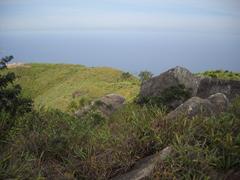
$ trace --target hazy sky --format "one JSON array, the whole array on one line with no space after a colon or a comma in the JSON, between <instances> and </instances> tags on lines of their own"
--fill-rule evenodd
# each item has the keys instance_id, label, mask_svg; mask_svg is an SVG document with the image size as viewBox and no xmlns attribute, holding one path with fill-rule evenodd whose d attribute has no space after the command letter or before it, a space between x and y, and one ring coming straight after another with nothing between
<instances>
[{"instance_id":1,"label":"hazy sky","mask_svg":"<svg viewBox=\"0 0 240 180\"><path fill-rule=\"evenodd\" d=\"M180 65L188 68L196 72L211 69L224 69L240 71L240 0L0 0L0 56L14 54L16 61L31 62L72 63L83 64L89 66L109 66L119 68L127 71L136 72L145 69L158 73L174 66Z\"/></svg>"},{"instance_id":2,"label":"hazy sky","mask_svg":"<svg viewBox=\"0 0 240 180\"><path fill-rule=\"evenodd\" d=\"M98 29L117 30L152 30L157 31L161 30L188 31L230 33L240 33L240 0L0 0L0 31L17 30L29 31L36 30L54 31L58 30L94 30Z\"/></svg>"}]
</instances>

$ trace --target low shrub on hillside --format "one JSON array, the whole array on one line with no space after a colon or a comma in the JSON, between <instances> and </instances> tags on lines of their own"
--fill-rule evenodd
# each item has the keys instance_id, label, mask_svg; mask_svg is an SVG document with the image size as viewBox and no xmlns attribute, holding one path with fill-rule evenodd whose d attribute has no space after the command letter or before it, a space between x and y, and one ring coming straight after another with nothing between
<instances>
[{"instance_id":1,"label":"low shrub on hillside","mask_svg":"<svg viewBox=\"0 0 240 180\"><path fill-rule=\"evenodd\" d=\"M81 97L77 100L72 100L68 106L67 111L68 112L72 113L76 112L76 111L81 109L86 106L90 105L92 101L92 99L85 96Z\"/></svg>"},{"instance_id":2,"label":"low shrub on hillside","mask_svg":"<svg viewBox=\"0 0 240 180\"><path fill-rule=\"evenodd\" d=\"M167 146L172 146L175 152L172 157L157 167L151 178L162 179L208 179L219 172L223 173L237 169L240 165L240 118L234 112L237 105L233 106L228 112L223 114L219 117L214 117L204 118L200 117L190 120L186 118L182 118L175 121L168 121L164 118L166 110L155 106L141 106L134 104L128 104L108 119L103 118L93 111L83 118L79 119L62 112L54 110L47 111L42 109L26 114L22 117L17 118L15 124L4 143L4 147L0 151L0 179L7 179L11 178L24 179L35 179L39 178L58 179L108 179L114 176L128 171L139 159L152 154L162 149ZM1 119L6 117L0 116Z\"/></svg>"},{"instance_id":3,"label":"low shrub on hillside","mask_svg":"<svg viewBox=\"0 0 240 180\"><path fill-rule=\"evenodd\" d=\"M135 105L128 105L108 120L102 118L95 112L90 113L82 119L75 118L67 114L55 110L47 111L42 109L29 113L22 117L17 119L14 127L11 131L6 141L4 150L0 156L0 178L4 179L9 178L16 178L23 179L43 177L51 178L55 177L60 178L66 178L73 177L79 179L105 179L127 170L140 158L146 155L154 153L158 148L163 147L164 140L157 131L153 128L157 117L162 117L165 111L155 107L142 107Z\"/></svg>"},{"instance_id":4,"label":"low shrub on hillside","mask_svg":"<svg viewBox=\"0 0 240 180\"><path fill-rule=\"evenodd\" d=\"M175 152L172 157L171 157L163 163L159 164L158 168L156 168L152 178L159 179L224 179L231 176L234 171L239 171L240 163L240 117L231 110L240 107L236 104L227 112L218 117L200 118L196 118L190 121L187 119L179 119L174 126L175 126L174 135L171 144Z\"/></svg>"},{"instance_id":5,"label":"low shrub on hillside","mask_svg":"<svg viewBox=\"0 0 240 180\"><path fill-rule=\"evenodd\" d=\"M121 74L121 78L124 80L127 80L131 78L132 78L132 74L128 72L124 72Z\"/></svg>"}]
</instances>

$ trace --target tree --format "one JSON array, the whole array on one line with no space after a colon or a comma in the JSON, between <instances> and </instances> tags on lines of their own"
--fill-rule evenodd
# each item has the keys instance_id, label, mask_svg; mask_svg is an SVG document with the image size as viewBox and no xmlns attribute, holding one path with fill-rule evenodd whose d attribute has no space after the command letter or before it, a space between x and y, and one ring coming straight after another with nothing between
<instances>
[{"instance_id":1,"label":"tree","mask_svg":"<svg viewBox=\"0 0 240 180\"><path fill-rule=\"evenodd\" d=\"M148 80L153 77L153 74L149 71L141 71L138 76L139 76L139 77L142 83L143 82L145 81Z\"/></svg>"},{"instance_id":2,"label":"tree","mask_svg":"<svg viewBox=\"0 0 240 180\"><path fill-rule=\"evenodd\" d=\"M21 91L22 89L20 85L16 84L14 84L14 82L16 78L15 73L11 72L6 72L8 73L1 73L0 76L0 112L3 111L10 114L12 116L18 115L27 112L31 111L32 107L32 100L28 98L25 98L21 96ZM8 63L15 57L11 56L7 56L0 59L0 70L2 71L7 68L7 63Z\"/></svg>"}]
</instances>

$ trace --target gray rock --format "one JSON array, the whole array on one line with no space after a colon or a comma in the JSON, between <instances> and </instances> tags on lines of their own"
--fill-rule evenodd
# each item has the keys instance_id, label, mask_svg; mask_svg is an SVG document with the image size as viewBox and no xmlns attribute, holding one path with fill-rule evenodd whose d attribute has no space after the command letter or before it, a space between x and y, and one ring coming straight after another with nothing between
<instances>
[{"instance_id":1,"label":"gray rock","mask_svg":"<svg viewBox=\"0 0 240 180\"><path fill-rule=\"evenodd\" d=\"M212 78L200 78L199 81L199 83L197 91L196 96L203 98L206 98L213 94L217 93L221 93L225 94L230 101L231 103L236 97L236 96L240 95L240 81L234 80L227 80Z\"/></svg>"},{"instance_id":2,"label":"gray rock","mask_svg":"<svg viewBox=\"0 0 240 180\"><path fill-rule=\"evenodd\" d=\"M228 109L229 103L228 99L224 94L220 93L218 93L211 96L207 99L203 99L198 97L193 97L188 100L184 103L182 104L173 111L170 112L166 117L166 119L175 119L180 117L185 116L189 118L192 118L196 116L203 116L205 117L217 115L222 112L226 111L227 107Z\"/></svg>"},{"instance_id":3,"label":"gray rock","mask_svg":"<svg viewBox=\"0 0 240 180\"><path fill-rule=\"evenodd\" d=\"M229 101L225 94L221 93L217 93L213 95L212 94L209 98L208 96L208 100L214 105L214 111L215 113L219 113L223 112L227 110L229 106Z\"/></svg>"},{"instance_id":4,"label":"gray rock","mask_svg":"<svg viewBox=\"0 0 240 180\"><path fill-rule=\"evenodd\" d=\"M157 96L161 95L162 92L168 88L175 86L177 86L180 84L184 85L186 88L191 89L192 89L192 96L194 96L196 94L198 85L198 80L190 71L185 68L181 67L178 66L178 67L173 68L163 73L158 76L152 78L146 81L142 84L140 92L140 96L144 97L153 96Z\"/></svg>"},{"instance_id":5,"label":"gray rock","mask_svg":"<svg viewBox=\"0 0 240 180\"><path fill-rule=\"evenodd\" d=\"M125 101L125 98L122 96L115 94L110 94L108 95L107 95L94 102L94 105L98 107L96 108L101 111L105 116L109 116L118 109L122 107Z\"/></svg>"},{"instance_id":6,"label":"gray rock","mask_svg":"<svg viewBox=\"0 0 240 180\"><path fill-rule=\"evenodd\" d=\"M176 67L174 68L169 70L163 73L158 76L152 78L142 83L139 96L140 96L140 99L161 97L164 93L166 91L170 88L172 87L176 87L180 85L183 85L190 93L190 97L195 96L197 89L199 81L198 80L191 72L184 68L180 67ZM174 109L184 102L187 99L183 98L182 98L180 99L171 100L171 102L166 102L168 106L172 109Z\"/></svg>"},{"instance_id":7,"label":"gray rock","mask_svg":"<svg viewBox=\"0 0 240 180\"><path fill-rule=\"evenodd\" d=\"M191 98L182 104L174 110L169 113L166 117L166 119L175 119L180 117L185 116L189 118L191 118L198 115L208 116L213 115L213 105L210 101L206 99L202 99L198 97L193 97Z\"/></svg>"},{"instance_id":8,"label":"gray rock","mask_svg":"<svg viewBox=\"0 0 240 180\"><path fill-rule=\"evenodd\" d=\"M172 149L171 147L167 147L158 153L147 157L143 159L136 163L132 170L127 173L116 177L111 180L141 180L145 178L149 177L154 170L158 163L164 160L171 155L172 151Z\"/></svg>"},{"instance_id":9,"label":"gray rock","mask_svg":"<svg viewBox=\"0 0 240 180\"><path fill-rule=\"evenodd\" d=\"M122 107L124 105L125 99L124 97L116 94L111 94L104 96L97 100L92 102L91 105L86 106L79 110L75 112L75 115L79 117L83 116L92 109L99 111L104 117L108 117L114 112L118 109Z\"/></svg>"}]
</instances>

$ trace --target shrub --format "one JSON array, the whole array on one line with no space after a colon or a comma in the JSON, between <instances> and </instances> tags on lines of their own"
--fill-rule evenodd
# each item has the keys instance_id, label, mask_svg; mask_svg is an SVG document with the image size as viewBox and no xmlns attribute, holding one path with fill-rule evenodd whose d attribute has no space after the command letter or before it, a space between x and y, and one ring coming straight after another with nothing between
<instances>
[{"instance_id":1,"label":"shrub","mask_svg":"<svg viewBox=\"0 0 240 180\"><path fill-rule=\"evenodd\" d=\"M224 175L231 171L238 170L240 163L240 131L239 133L240 125L240 119L235 116L231 113L226 113L218 117L200 118L196 118L192 120L185 119L175 122L173 134L174 134L171 144L174 149L174 155L159 165L158 169L155 170L153 177L157 179L226 179Z\"/></svg>"},{"instance_id":2,"label":"shrub","mask_svg":"<svg viewBox=\"0 0 240 180\"><path fill-rule=\"evenodd\" d=\"M11 72L6 73L0 74L0 119L0 141L2 142L8 134L12 127L14 126L15 122L15 118L24 114L25 113L30 112L32 109L32 100L28 98L25 98L21 96L21 90L22 90L20 85L15 85L14 82L16 78L15 74ZM9 63L13 58L13 56L8 56L0 59L0 70L2 71L7 68L7 63Z\"/></svg>"},{"instance_id":3,"label":"shrub","mask_svg":"<svg viewBox=\"0 0 240 180\"><path fill-rule=\"evenodd\" d=\"M138 76L139 76L141 82L143 82L149 80L151 77L152 79L153 74L149 71L141 71Z\"/></svg>"},{"instance_id":4,"label":"shrub","mask_svg":"<svg viewBox=\"0 0 240 180\"><path fill-rule=\"evenodd\" d=\"M126 80L130 79L132 77L131 73L127 72L123 72L121 76L121 79Z\"/></svg>"},{"instance_id":5,"label":"shrub","mask_svg":"<svg viewBox=\"0 0 240 180\"><path fill-rule=\"evenodd\" d=\"M8 139L9 144L0 156L0 179L14 178L25 179L43 177L51 179L54 175L58 179L70 177L80 179L84 177L88 179L107 179L119 173L128 170L138 159L154 152L166 142L164 136L153 128L156 120L164 115L164 111L156 107L148 107L131 104L126 106L115 114L108 120L104 119L94 111L87 114L84 118L78 119L59 111L53 110L46 111L42 109L26 114L22 118L17 118L16 123ZM163 140L158 144L159 138Z\"/></svg>"}]
</instances>

